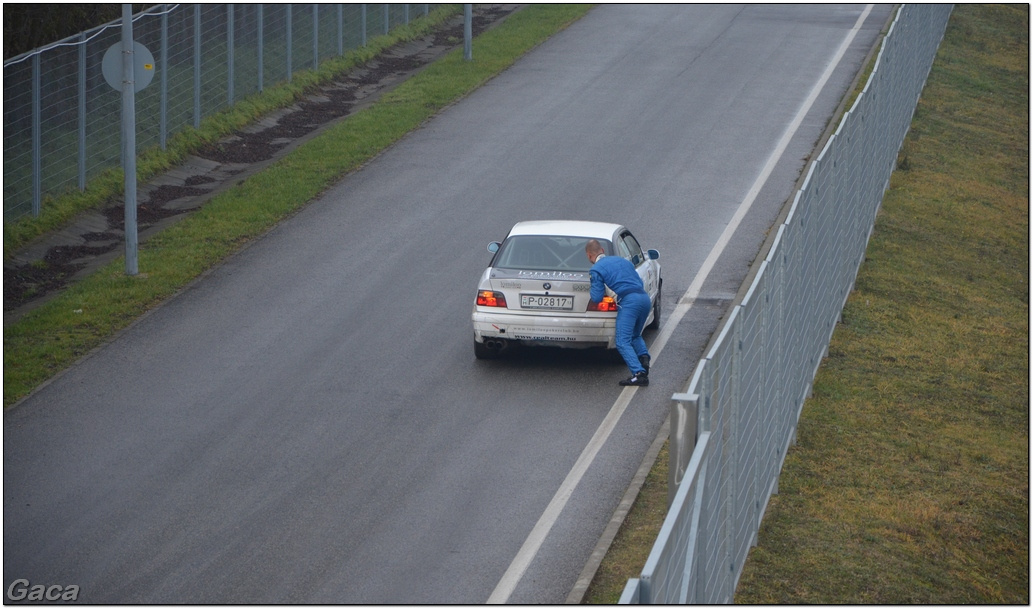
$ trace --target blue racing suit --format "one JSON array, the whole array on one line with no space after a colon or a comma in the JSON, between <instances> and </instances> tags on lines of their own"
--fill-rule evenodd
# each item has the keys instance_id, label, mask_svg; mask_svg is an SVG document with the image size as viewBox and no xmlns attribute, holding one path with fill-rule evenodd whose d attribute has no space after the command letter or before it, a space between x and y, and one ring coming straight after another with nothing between
<instances>
[{"instance_id":1,"label":"blue racing suit","mask_svg":"<svg viewBox=\"0 0 1033 609\"><path fill-rule=\"evenodd\" d=\"M639 356L649 355L647 346L641 335L651 309L651 303L642 281L631 262L621 257L600 255L590 270L591 287L590 292L590 300L597 303L602 301L607 286L615 293L618 306L615 337L617 350L625 361L633 375L645 370L639 360Z\"/></svg>"}]
</instances>

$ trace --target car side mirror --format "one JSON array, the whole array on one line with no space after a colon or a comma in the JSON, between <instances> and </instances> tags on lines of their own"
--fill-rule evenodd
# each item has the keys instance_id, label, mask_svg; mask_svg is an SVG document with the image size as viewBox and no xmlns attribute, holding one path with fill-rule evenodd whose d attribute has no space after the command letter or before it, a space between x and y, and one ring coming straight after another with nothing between
<instances>
[{"instance_id":1,"label":"car side mirror","mask_svg":"<svg viewBox=\"0 0 1033 609\"><path fill-rule=\"evenodd\" d=\"M487 245L487 250L491 253L496 253L499 249L502 243L498 242L492 242Z\"/></svg>"},{"instance_id":2,"label":"car side mirror","mask_svg":"<svg viewBox=\"0 0 1033 609\"><path fill-rule=\"evenodd\" d=\"M651 260L655 260L659 259L660 255L658 251L659 250L652 249L648 249L647 252L648 258Z\"/></svg>"}]
</instances>

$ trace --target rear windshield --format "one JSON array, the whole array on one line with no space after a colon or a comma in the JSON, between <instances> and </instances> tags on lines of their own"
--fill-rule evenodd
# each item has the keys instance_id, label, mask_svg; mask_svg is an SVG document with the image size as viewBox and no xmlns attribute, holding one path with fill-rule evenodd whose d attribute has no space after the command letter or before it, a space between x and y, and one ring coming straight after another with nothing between
<instances>
[{"instance_id":1,"label":"rear windshield","mask_svg":"<svg viewBox=\"0 0 1033 609\"><path fill-rule=\"evenodd\" d=\"M546 271L573 271L584 272L589 270L592 266L585 253L585 246L589 239L585 237L518 235L507 238L496 255L492 265L496 268L520 270L519 269ZM607 255L612 255L613 248L609 240L599 240Z\"/></svg>"}]
</instances>

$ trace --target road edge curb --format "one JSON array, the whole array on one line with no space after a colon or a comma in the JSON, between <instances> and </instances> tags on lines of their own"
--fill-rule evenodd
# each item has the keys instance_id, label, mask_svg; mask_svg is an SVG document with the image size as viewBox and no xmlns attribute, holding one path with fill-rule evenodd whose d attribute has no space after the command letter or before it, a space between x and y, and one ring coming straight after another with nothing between
<instances>
[{"instance_id":1,"label":"road edge curb","mask_svg":"<svg viewBox=\"0 0 1033 609\"><path fill-rule=\"evenodd\" d=\"M644 457L626 492L619 503L571 591L568 595L565 604L581 604L588 589L595 577L596 573L631 509L648 475L654 466L659 453L669 436L670 416L668 415Z\"/></svg>"}]
</instances>

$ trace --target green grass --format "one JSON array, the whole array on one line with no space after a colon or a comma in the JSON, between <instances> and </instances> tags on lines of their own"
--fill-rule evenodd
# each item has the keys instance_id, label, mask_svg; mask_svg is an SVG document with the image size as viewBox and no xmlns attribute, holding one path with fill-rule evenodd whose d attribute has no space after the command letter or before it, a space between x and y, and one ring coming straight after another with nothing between
<instances>
[{"instance_id":1,"label":"green grass","mask_svg":"<svg viewBox=\"0 0 1033 609\"><path fill-rule=\"evenodd\" d=\"M305 205L345 174L358 167L441 110L499 73L528 51L587 12L589 5L532 5L509 16L502 25L483 34L474 41L473 61L464 61L462 49L454 51L382 97L376 104L342 121L260 173L218 195L197 212L139 247L139 277L124 275L124 259L116 260L4 330L4 405L10 406L43 382L95 348L150 309L175 294L194 279ZM224 116L215 132L234 128L239 119ZM240 110L245 116L258 115L258 108Z\"/></svg>"},{"instance_id":2,"label":"green grass","mask_svg":"<svg viewBox=\"0 0 1033 609\"><path fill-rule=\"evenodd\" d=\"M772 498L734 599L743 604L1029 604L1029 146L1028 5L956 5L882 206L868 252L799 423L797 444L790 448L780 479L780 493ZM648 552L627 553L622 531L599 573L588 602L614 602L629 577L638 577ZM647 491L666 498L666 477L663 482L643 491L624 525L630 531L660 528Z\"/></svg>"}]
</instances>

